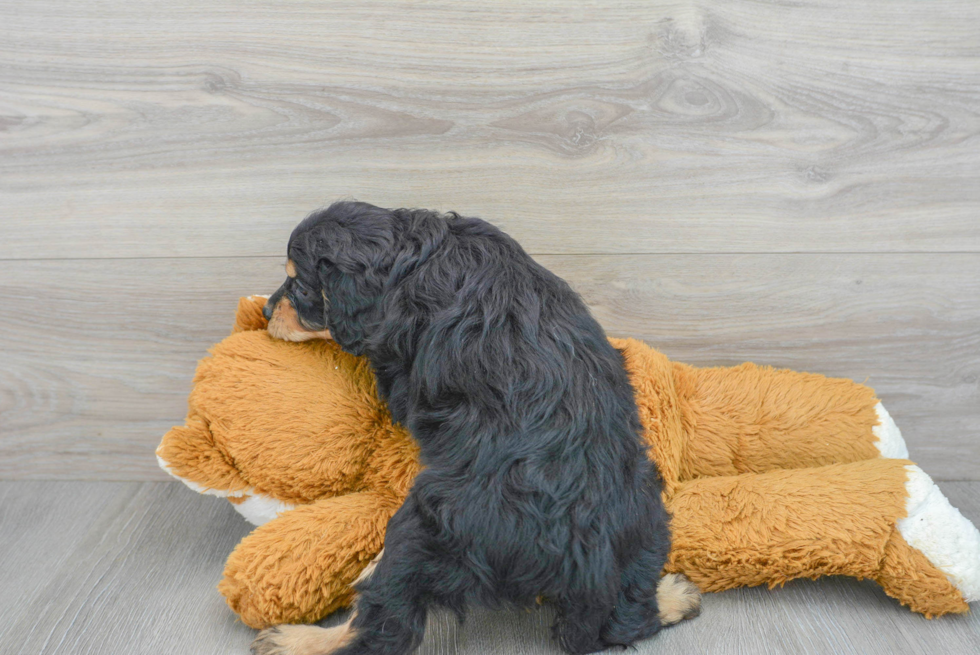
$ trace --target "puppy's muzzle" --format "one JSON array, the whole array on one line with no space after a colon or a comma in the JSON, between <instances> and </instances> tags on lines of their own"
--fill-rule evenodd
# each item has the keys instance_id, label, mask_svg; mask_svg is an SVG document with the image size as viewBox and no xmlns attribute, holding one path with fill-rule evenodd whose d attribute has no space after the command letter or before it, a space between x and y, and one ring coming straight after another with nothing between
<instances>
[{"instance_id":1,"label":"puppy's muzzle","mask_svg":"<svg viewBox=\"0 0 980 655\"><path fill-rule=\"evenodd\" d=\"M263 309L263 314L268 320L268 331L271 336L282 340L298 342L319 339L333 339L328 330L315 331L306 329L301 323L297 313L289 298L281 297L274 305L268 301Z\"/></svg>"}]
</instances>

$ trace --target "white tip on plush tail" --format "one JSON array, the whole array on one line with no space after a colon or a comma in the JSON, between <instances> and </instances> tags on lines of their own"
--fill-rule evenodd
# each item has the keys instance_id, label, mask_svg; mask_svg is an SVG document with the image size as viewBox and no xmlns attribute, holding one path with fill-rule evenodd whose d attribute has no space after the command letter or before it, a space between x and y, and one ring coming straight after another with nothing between
<instances>
[{"instance_id":1,"label":"white tip on plush tail","mask_svg":"<svg viewBox=\"0 0 980 655\"><path fill-rule=\"evenodd\" d=\"M253 489L234 491L208 488L179 476L170 468L169 463L157 454L158 464L162 469L197 493L224 498L245 498L245 500L237 503L232 503L233 507L248 521L256 526L261 525L294 508L294 504L283 502L262 494L255 493Z\"/></svg>"},{"instance_id":2,"label":"white tip on plush tail","mask_svg":"<svg viewBox=\"0 0 980 655\"><path fill-rule=\"evenodd\" d=\"M928 475L917 466L907 465L908 479L906 483L907 499L907 517L899 521L897 525L899 531L908 544L923 553L931 563L941 570L963 595L967 602L980 601L980 531L952 505Z\"/></svg>"},{"instance_id":3,"label":"white tip on plush tail","mask_svg":"<svg viewBox=\"0 0 980 655\"><path fill-rule=\"evenodd\" d=\"M877 440L876 445L883 458L908 459L909 455L906 445L899 429L894 421L879 401L875 408L880 422L871 429Z\"/></svg>"}]
</instances>

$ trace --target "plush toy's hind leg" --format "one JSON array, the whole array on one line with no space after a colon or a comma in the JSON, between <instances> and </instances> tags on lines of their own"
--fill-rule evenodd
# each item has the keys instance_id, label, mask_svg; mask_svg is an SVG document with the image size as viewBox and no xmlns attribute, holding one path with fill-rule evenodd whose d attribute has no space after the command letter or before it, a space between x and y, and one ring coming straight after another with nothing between
<instances>
[{"instance_id":1,"label":"plush toy's hind leg","mask_svg":"<svg viewBox=\"0 0 980 655\"><path fill-rule=\"evenodd\" d=\"M918 469L905 460L879 458L839 465L700 479L681 484L671 500L673 546L666 570L684 573L704 591L718 591L738 586L777 585L796 578L841 575L876 579L888 594L927 616L968 611L965 601L973 599L980 560L980 538L971 524L950 506L930 481L920 480ZM935 535L934 543L907 541L908 526L922 523L918 532Z\"/></svg>"},{"instance_id":2,"label":"plush toy's hind leg","mask_svg":"<svg viewBox=\"0 0 980 655\"><path fill-rule=\"evenodd\" d=\"M674 363L674 380L685 437L685 449L679 465L680 480L820 466L872 459L881 456L908 456L900 434L871 389L849 380L746 364L731 368L697 368Z\"/></svg>"}]
</instances>

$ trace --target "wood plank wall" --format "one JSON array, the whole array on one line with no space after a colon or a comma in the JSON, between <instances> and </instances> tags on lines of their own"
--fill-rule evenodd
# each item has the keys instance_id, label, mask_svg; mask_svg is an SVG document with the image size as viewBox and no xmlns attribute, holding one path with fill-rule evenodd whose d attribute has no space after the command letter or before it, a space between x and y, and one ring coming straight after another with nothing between
<instances>
[{"instance_id":1,"label":"wood plank wall","mask_svg":"<svg viewBox=\"0 0 980 655\"><path fill-rule=\"evenodd\" d=\"M852 378L874 386L906 435L913 458L939 480L980 480L980 5L971 0L808 0L768 2L742 0L554 2L193 2L0 0L0 479L165 480L151 454L163 431L182 420L195 361L227 332L238 295L271 292L280 282L287 233L306 212L340 197L354 197L387 206L424 206L488 218L512 234L537 258L580 290L610 334L643 338L671 356L700 366L748 360Z\"/></svg>"}]
</instances>

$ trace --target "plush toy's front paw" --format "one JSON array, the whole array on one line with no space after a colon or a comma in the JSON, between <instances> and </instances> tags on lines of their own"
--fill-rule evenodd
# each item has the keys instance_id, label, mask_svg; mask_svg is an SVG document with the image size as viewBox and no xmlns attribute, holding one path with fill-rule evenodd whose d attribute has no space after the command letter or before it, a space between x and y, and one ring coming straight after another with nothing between
<instances>
[{"instance_id":1,"label":"plush toy's front paw","mask_svg":"<svg viewBox=\"0 0 980 655\"><path fill-rule=\"evenodd\" d=\"M238 513L244 517L249 523L258 526L262 525L295 508L296 504L279 500L267 495L248 490L239 496L229 496L228 499Z\"/></svg>"},{"instance_id":2,"label":"plush toy's front paw","mask_svg":"<svg viewBox=\"0 0 980 655\"><path fill-rule=\"evenodd\" d=\"M403 500L388 493L360 492L322 500L292 510L256 529L238 545L229 557L223 578L218 587L232 610L239 614L243 622L253 628L262 628L282 623L312 623L349 604L353 598L352 583L382 548L386 524Z\"/></svg>"}]
</instances>

